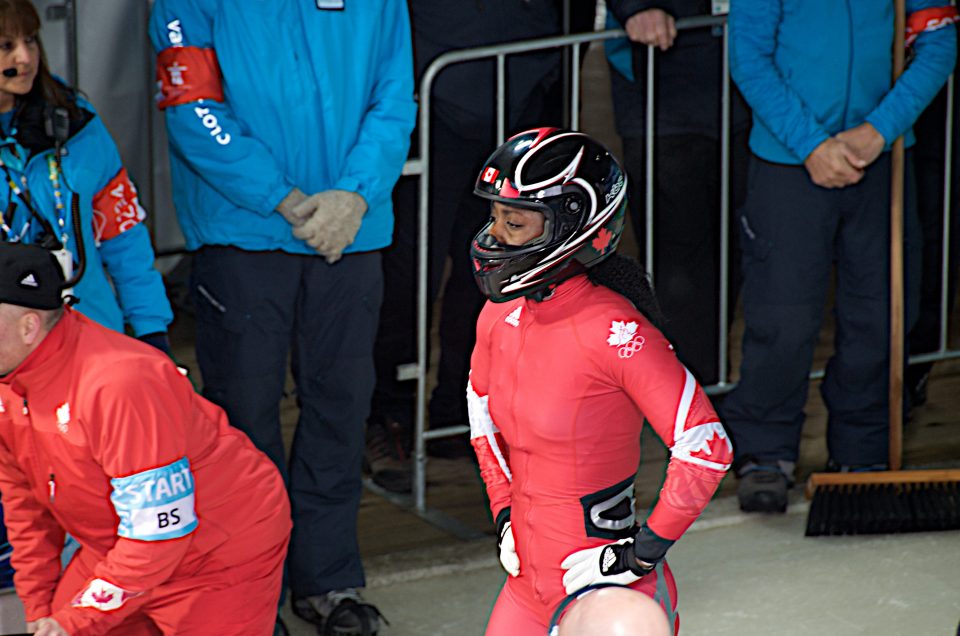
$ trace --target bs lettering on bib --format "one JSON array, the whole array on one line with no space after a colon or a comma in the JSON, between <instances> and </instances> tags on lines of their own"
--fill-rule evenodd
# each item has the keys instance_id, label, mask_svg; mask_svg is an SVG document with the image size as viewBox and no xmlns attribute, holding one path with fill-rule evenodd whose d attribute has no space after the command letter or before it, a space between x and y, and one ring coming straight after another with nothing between
<instances>
[{"instance_id":1,"label":"bs lettering on bib","mask_svg":"<svg viewBox=\"0 0 960 636\"><path fill-rule=\"evenodd\" d=\"M194 501L194 482L188 461L185 457L171 464L125 477L110 479L113 489L111 500L120 519L117 535L125 538L146 541L166 540L182 537L192 532L197 526Z\"/></svg>"}]
</instances>

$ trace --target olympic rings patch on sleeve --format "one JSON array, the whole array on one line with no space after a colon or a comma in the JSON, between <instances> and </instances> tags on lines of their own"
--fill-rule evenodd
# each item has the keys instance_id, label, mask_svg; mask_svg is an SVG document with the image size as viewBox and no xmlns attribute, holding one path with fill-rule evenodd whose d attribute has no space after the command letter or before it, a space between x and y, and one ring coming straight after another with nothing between
<instances>
[{"instance_id":1,"label":"olympic rings patch on sleeve","mask_svg":"<svg viewBox=\"0 0 960 636\"><path fill-rule=\"evenodd\" d=\"M198 525L195 509L194 481L188 459L184 457L174 463L121 478L110 479L113 489L111 500L120 519L117 535L125 538L146 541L155 541L179 538L191 533Z\"/></svg>"}]
</instances>

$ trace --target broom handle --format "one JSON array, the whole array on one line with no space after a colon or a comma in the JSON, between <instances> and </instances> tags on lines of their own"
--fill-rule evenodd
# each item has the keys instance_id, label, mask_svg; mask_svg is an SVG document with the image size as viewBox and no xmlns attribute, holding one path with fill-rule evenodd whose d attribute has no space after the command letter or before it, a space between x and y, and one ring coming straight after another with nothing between
<instances>
[{"instance_id":1,"label":"broom handle","mask_svg":"<svg viewBox=\"0 0 960 636\"><path fill-rule=\"evenodd\" d=\"M903 421L904 316L903 241L904 146L902 135L894 141L891 156L891 230L890 259L891 273L889 397L889 470L900 470L902 463ZM897 80L904 68L905 0L895 0L895 20L893 54L893 83Z\"/></svg>"}]
</instances>

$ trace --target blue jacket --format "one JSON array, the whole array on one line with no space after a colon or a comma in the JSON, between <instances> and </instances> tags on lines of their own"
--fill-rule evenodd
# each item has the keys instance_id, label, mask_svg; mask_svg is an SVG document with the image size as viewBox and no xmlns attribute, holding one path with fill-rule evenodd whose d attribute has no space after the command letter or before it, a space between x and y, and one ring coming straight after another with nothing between
<instances>
[{"instance_id":1,"label":"blue jacket","mask_svg":"<svg viewBox=\"0 0 960 636\"><path fill-rule=\"evenodd\" d=\"M58 215L48 159L54 155L53 141L44 132L42 102L28 102L12 121L13 129L0 143L0 156L16 183L25 177L34 207L59 235L59 217L64 218L63 231L67 236L66 245L76 261L78 257L77 240L70 218L70 203L75 192L79 195L80 222L86 257L86 272L71 293L79 299L76 309L106 327L122 332L126 323L137 336L166 331L173 317L160 274L154 267L154 254L135 187L124 169L116 146L100 118L89 103L78 98L81 116L70 123L70 135L63 148L62 171L58 176L65 211ZM7 176L0 172L5 186L0 186L0 205L9 233L1 227L2 240L21 237L27 243L35 243L42 233L42 225L32 218L22 199L7 185Z\"/></svg>"},{"instance_id":2,"label":"blue jacket","mask_svg":"<svg viewBox=\"0 0 960 636\"><path fill-rule=\"evenodd\" d=\"M188 250L205 245L231 245L250 250L281 250L292 253L315 254L314 250L292 235L292 228L274 208L296 186L308 195L333 188L359 192L369 205L358 234L346 253L379 249L390 244L393 225L391 193L406 158L415 117L411 39L407 6L403 0L345 0L344 10L320 9L318 0L156 0L151 17L150 34L158 54L159 106L165 110L176 208Z\"/></svg>"},{"instance_id":3,"label":"blue jacket","mask_svg":"<svg viewBox=\"0 0 960 636\"><path fill-rule=\"evenodd\" d=\"M907 145L914 143L910 127L939 90L954 66L956 51L954 26L922 33L913 45L915 58L891 90L893 26L893 0L734 0L729 7L731 73L753 111L754 121L750 144L755 155L776 163L798 164L830 136L866 122L871 123L890 145L899 135L906 134ZM948 0L906 0L907 12L948 4Z\"/></svg>"}]
</instances>

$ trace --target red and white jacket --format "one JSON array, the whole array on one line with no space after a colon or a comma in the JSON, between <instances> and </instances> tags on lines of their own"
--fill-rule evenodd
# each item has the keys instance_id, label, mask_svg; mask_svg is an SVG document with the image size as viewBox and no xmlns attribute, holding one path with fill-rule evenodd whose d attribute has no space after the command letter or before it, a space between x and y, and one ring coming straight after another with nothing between
<instances>
[{"instance_id":1,"label":"red and white jacket","mask_svg":"<svg viewBox=\"0 0 960 636\"><path fill-rule=\"evenodd\" d=\"M241 565L271 546L281 544L291 529L289 504L279 471L240 431L230 426L223 411L198 395L166 356L147 345L103 327L69 309L36 350L13 371L0 379L0 483L18 594L25 606L27 621L51 615L73 636L98 632L97 621L132 598L147 594L169 582L187 580L204 572ZM65 530L83 546L78 555L95 575L67 607L50 607L60 575Z\"/></svg>"},{"instance_id":2,"label":"red and white jacket","mask_svg":"<svg viewBox=\"0 0 960 636\"><path fill-rule=\"evenodd\" d=\"M646 522L662 538L676 540L693 522L710 501L732 460L732 446L704 391L676 357L670 343L626 298L581 276L563 282L549 299L541 303L525 298L502 304L487 303L480 316L468 390L472 439L495 518L509 506L521 571L515 588L523 603L549 621L550 614L564 597L561 563L572 552L636 533L633 505L633 485L640 458L640 434L645 417L672 453L660 498Z\"/></svg>"}]
</instances>

